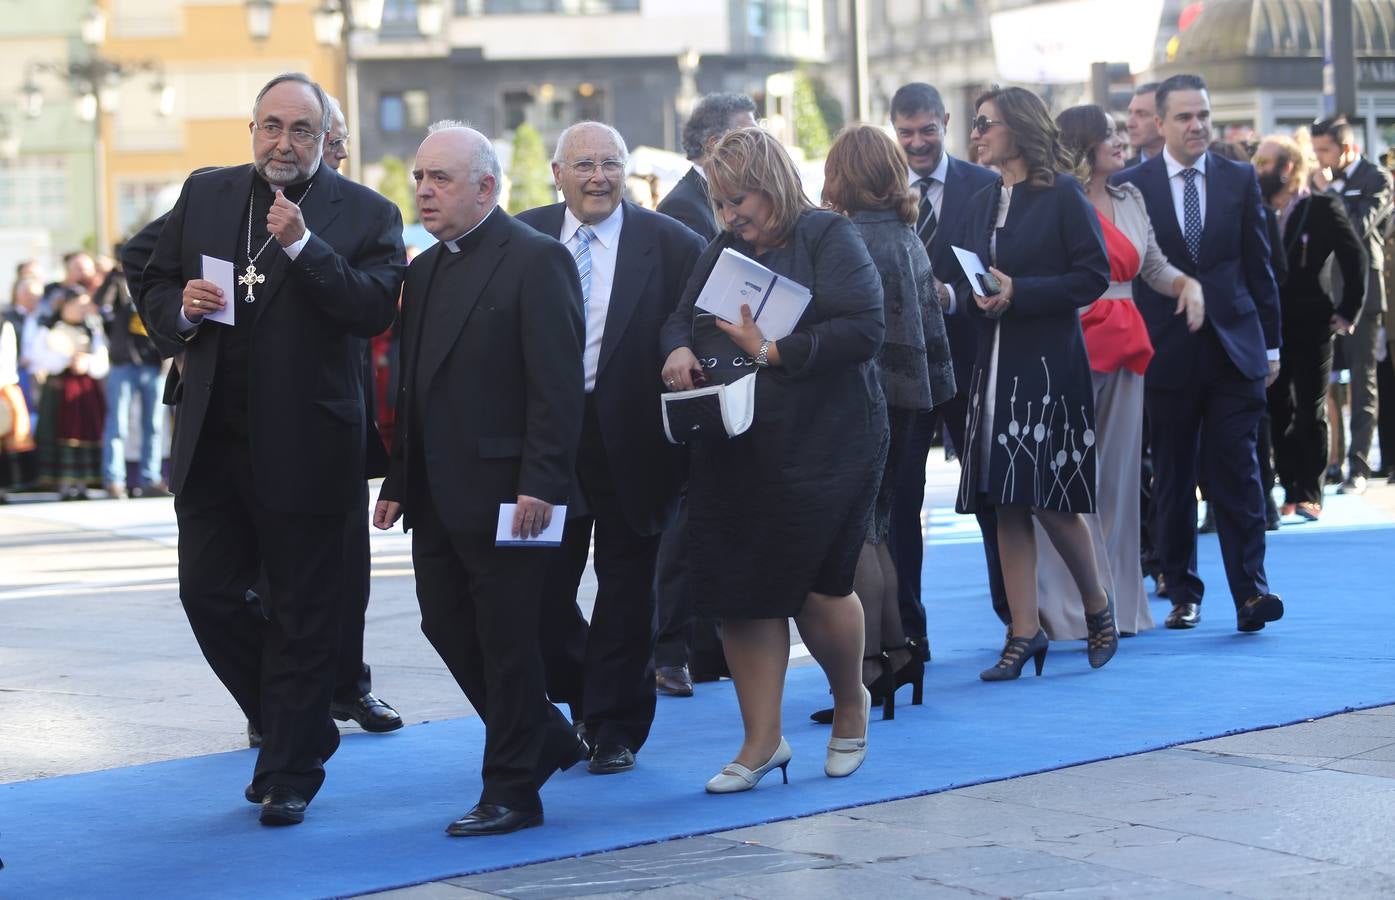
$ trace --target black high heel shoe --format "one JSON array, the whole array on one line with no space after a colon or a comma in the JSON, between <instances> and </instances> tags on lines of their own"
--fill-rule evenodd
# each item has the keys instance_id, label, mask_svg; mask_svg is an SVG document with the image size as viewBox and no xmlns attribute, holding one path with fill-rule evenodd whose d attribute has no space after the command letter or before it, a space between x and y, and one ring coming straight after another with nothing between
<instances>
[{"instance_id":1,"label":"black high heel shoe","mask_svg":"<svg viewBox=\"0 0 1395 900\"><path fill-rule=\"evenodd\" d=\"M1049 644L1045 631L1040 629L1032 638L1025 638L1010 636L999 660L994 666L981 672L979 677L985 681L999 681L1014 680L1018 678L1028 658L1034 659L1036 676L1041 676Z\"/></svg>"},{"instance_id":2,"label":"black high heel shoe","mask_svg":"<svg viewBox=\"0 0 1395 900\"><path fill-rule=\"evenodd\" d=\"M1114 599L1110 595L1105 609L1097 613L1085 613L1085 619L1088 631L1087 644L1087 656L1091 668L1099 668L1109 662L1118 649L1118 634L1114 612L1115 608Z\"/></svg>"},{"instance_id":3,"label":"black high heel shoe","mask_svg":"<svg viewBox=\"0 0 1395 900\"><path fill-rule=\"evenodd\" d=\"M925 657L920 646L912 639L908 638L902 647L889 649L903 649L911 655L907 663L894 671L894 691L908 684L913 686L912 705L923 705L923 686L925 670Z\"/></svg>"},{"instance_id":4,"label":"black high heel shoe","mask_svg":"<svg viewBox=\"0 0 1395 900\"><path fill-rule=\"evenodd\" d=\"M881 664L881 671L875 680L869 685L865 685L871 697L871 706L881 705L883 710L882 720L893 720L895 716L895 690L898 685L896 681L896 673L891 669L888 654L884 651L880 654L863 657L864 661L879 660ZM810 715L810 719L817 724L832 724L834 712L831 708L816 711Z\"/></svg>"}]
</instances>

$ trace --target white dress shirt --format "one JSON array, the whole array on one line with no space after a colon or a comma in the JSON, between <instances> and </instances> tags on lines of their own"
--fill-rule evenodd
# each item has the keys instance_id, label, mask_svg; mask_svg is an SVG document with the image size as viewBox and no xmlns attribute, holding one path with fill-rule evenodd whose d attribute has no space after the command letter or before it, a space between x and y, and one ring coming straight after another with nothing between
<instances>
[{"instance_id":1,"label":"white dress shirt","mask_svg":"<svg viewBox=\"0 0 1395 900\"><path fill-rule=\"evenodd\" d=\"M1334 178L1330 185L1331 190L1338 193L1344 193L1346 184L1353 175L1356 169L1360 165L1361 159L1360 155L1349 166L1342 170L1341 177Z\"/></svg>"},{"instance_id":2,"label":"white dress shirt","mask_svg":"<svg viewBox=\"0 0 1395 900\"><path fill-rule=\"evenodd\" d=\"M591 226L594 233L589 246L591 261L589 297L586 310L586 326L584 352L585 391L589 393L594 390L610 297L615 275L619 239L623 223L623 203L605 220ZM577 232L582 224L568 207L565 211L560 239L575 258L579 242Z\"/></svg>"},{"instance_id":3,"label":"white dress shirt","mask_svg":"<svg viewBox=\"0 0 1395 900\"><path fill-rule=\"evenodd\" d=\"M1206 163L1207 157L1204 153L1192 166L1188 167L1176 160L1165 147L1162 153L1174 204L1177 225L1185 238L1185 224L1184 199L1186 180L1181 173L1188 168L1192 168L1198 171L1200 177L1196 178L1195 182L1200 208L1201 224L1204 229L1207 207L1206 174Z\"/></svg>"},{"instance_id":4,"label":"white dress shirt","mask_svg":"<svg viewBox=\"0 0 1395 900\"><path fill-rule=\"evenodd\" d=\"M931 179L927 189L927 194L938 223L941 220L944 194L949 158L948 153L942 150L938 164L928 177ZM949 295L949 304L945 311L945 315L953 315L957 310L957 299L953 287L941 278L941 273L935 273L936 280L942 280ZM919 188L918 181L923 177L913 169L908 167L908 179L919 200Z\"/></svg>"}]
</instances>

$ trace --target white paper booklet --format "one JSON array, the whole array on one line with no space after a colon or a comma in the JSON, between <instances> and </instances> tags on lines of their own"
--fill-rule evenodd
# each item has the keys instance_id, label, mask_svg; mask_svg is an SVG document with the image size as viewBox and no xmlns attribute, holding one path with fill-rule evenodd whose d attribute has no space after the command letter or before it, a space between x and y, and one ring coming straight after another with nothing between
<instances>
[{"instance_id":1,"label":"white paper booklet","mask_svg":"<svg viewBox=\"0 0 1395 900\"><path fill-rule=\"evenodd\" d=\"M987 270L979 256L975 252L955 246L951 248L965 275L973 292L980 296L986 296L979 278L987 274Z\"/></svg>"},{"instance_id":2,"label":"white paper booklet","mask_svg":"<svg viewBox=\"0 0 1395 900\"><path fill-rule=\"evenodd\" d=\"M202 254L202 278L218 286L223 292L225 303L223 310L206 314L201 321L208 321L233 326L235 319L235 285L236 281L234 264L230 261L220 259Z\"/></svg>"},{"instance_id":3,"label":"white paper booklet","mask_svg":"<svg viewBox=\"0 0 1395 900\"><path fill-rule=\"evenodd\" d=\"M554 506L550 523L537 537L514 537L512 533L513 521L517 503L501 503L496 530L496 547L557 547L561 545L565 525L567 505Z\"/></svg>"},{"instance_id":4,"label":"white paper booklet","mask_svg":"<svg viewBox=\"0 0 1395 900\"><path fill-rule=\"evenodd\" d=\"M734 324L741 324L741 305L748 305L763 336L769 340L780 340L792 332L812 299L810 290L794 281L779 275L757 262L728 247L722 252L695 303L696 307Z\"/></svg>"}]
</instances>

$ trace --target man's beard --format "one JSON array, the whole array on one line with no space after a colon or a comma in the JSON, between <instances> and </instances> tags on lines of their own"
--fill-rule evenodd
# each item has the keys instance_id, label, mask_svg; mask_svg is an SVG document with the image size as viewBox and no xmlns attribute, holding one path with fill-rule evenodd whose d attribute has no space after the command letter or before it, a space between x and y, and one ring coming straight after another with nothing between
<instances>
[{"instance_id":1,"label":"man's beard","mask_svg":"<svg viewBox=\"0 0 1395 900\"><path fill-rule=\"evenodd\" d=\"M313 177L322 161L322 157L318 155L312 161L308 170L302 169L298 159L287 160L269 157L255 165L256 170L268 183L279 186L284 186L308 180Z\"/></svg>"}]
</instances>

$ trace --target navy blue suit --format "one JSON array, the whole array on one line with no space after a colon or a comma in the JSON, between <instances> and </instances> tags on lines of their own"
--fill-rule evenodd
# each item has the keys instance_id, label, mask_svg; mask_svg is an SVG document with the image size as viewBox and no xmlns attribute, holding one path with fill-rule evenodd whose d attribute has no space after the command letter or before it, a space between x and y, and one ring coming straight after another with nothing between
<instances>
[{"instance_id":1,"label":"navy blue suit","mask_svg":"<svg viewBox=\"0 0 1395 900\"><path fill-rule=\"evenodd\" d=\"M1269 369L1266 351L1281 346L1279 301L1259 189L1252 167L1206 153L1204 226L1198 261L1192 262L1178 221L1163 155L1120 173L1117 180L1134 184L1142 192L1161 249L1172 263L1201 283L1206 303L1206 321L1200 332L1189 333L1183 316L1173 315L1177 303L1136 282L1134 293L1156 351L1146 375L1146 406L1156 471L1154 496L1159 562L1174 604L1201 601L1204 588L1196 568L1196 490L1200 434L1211 451L1201 460L1231 593L1236 606L1268 590L1264 569L1265 507L1256 449L1258 423L1265 406L1265 380Z\"/></svg>"},{"instance_id":2,"label":"navy blue suit","mask_svg":"<svg viewBox=\"0 0 1395 900\"><path fill-rule=\"evenodd\" d=\"M897 568L899 605L906 634L914 639L927 634L926 616L921 597L924 546L920 518L924 499L925 465L936 428L940 423L962 460L965 453L965 435L970 379L977 348L977 326L968 309L973 297L959 297L955 313L944 317L958 391L955 397L936 408L917 415L894 494L891 518L890 548ZM947 283L955 280L960 268L951 248L965 243L960 235L973 195L997 181L997 174L987 169L949 156L937 231L926 246L936 278ZM996 516L990 507L976 514L983 536L990 591L994 608L1005 623L1009 617L997 549Z\"/></svg>"}]
</instances>

